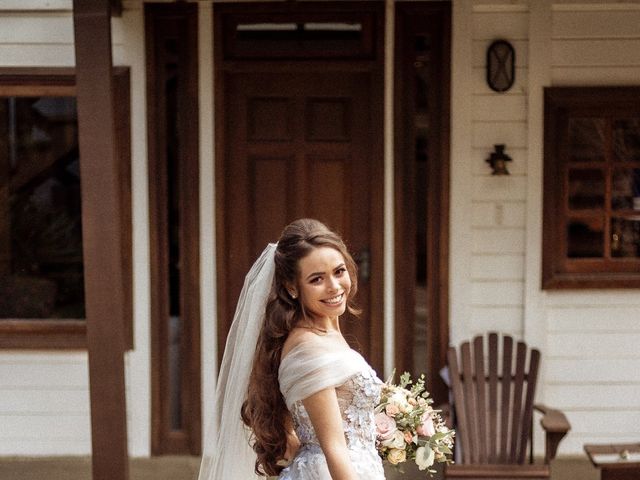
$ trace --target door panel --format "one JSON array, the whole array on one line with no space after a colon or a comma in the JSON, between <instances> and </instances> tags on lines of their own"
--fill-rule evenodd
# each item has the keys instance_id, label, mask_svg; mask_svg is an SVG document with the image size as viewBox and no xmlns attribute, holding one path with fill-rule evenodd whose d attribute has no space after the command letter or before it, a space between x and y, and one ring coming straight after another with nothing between
<instances>
[{"instance_id":1,"label":"door panel","mask_svg":"<svg viewBox=\"0 0 640 480\"><path fill-rule=\"evenodd\" d=\"M372 136L376 131L376 110L372 109L373 72L344 71L300 73L282 71L266 73L230 72L224 76L224 165L223 232L225 249L222 253L226 278L222 279L227 287L224 303L227 307L220 314L220 339L224 340L246 272L267 243L275 241L286 224L297 218L306 216L319 219L343 235L353 255L372 250L372 238L382 232L372 229L373 191L382 187L375 162L381 162L381 153L376 150ZM370 281L362 279L357 300L365 312L362 319L349 319L342 324L350 342L377 366L381 368L381 313L371 306ZM380 269L374 281L382 281ZM374 180L380 180L378 185L372 185Z\"/></svg>"}]
</instances>

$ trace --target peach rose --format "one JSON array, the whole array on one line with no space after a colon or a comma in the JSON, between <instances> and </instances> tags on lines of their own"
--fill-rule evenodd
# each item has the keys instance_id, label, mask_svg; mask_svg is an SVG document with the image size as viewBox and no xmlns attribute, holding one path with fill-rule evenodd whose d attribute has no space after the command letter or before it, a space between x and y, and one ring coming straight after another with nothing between
<instances>
[{"instance_id":1,"label":"peach rose","mask_svg":"<svg viewBox=\"0 0 640 480\"><path fill-rule=\"evenodd\" d=\"M382 412L375 415L375 422L377 430L377 435L379 440L384 441L389 439L393 436L397 429L396 422L395 420L384 413Z\"/></svg>"},{"instance_id":2,"label":"peach rose","mask_svg":"<svg viewBox=\"0 0 640 480\"><path fill-rule=\"evenodd\" d=\"M398 406L394 404L390 404L385 407L385 411L388 416L393 417L394 417L401 412Z\"/></svg>"}]
</instances>

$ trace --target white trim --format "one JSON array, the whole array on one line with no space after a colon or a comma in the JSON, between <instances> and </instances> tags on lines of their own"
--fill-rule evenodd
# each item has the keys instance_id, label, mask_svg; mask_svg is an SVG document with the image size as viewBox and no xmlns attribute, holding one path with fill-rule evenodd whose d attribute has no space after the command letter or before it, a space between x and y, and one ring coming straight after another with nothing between
<instances>
[{"instance_id":1,"label":"white trim","mask_svg":"<svg viewBox=\"0 0 640 480\"><path fill-rule=\"evenodd\" d=\"M216 334L217 318L216 280L215 213L214 125L213 64L213 7L211 2L198 2L198 47L199 135L199 164L200 186L199 194L200 212L200 285L201 337L201 391L202 425L206 427L212 423L217 373L217 338ZM204 443L205 427L202 431Z\"/></svg>"},{"instance_id":2,"label":"white trim","mask_svg":"<svg viewBox=\"0 0 640 480\"><path fill-rule=\"evenodd\" d=\"M384 295L383 301L384 307L383 319L384 331L383 337L384 345L384 375L387 379L393 370L395 353L395 337L394 333L395 321L395 290L394 280L395 276L394 259L395 255L394 230L394 139L393 132L394 124L393 120L394 102L394 68L395 0L385 0L385 9L384 96L384 249L383 287Z\"/></svg>"},{"instance_id":3,"label":"white trim","mask_svg":"<svg viewBox=\"0 0 640 480\"><path fill-rule=\"evenodd\" d=\"M450 274L449 286L450 290L450 342L455 345L466 336L470 328L470 301L469 294L471 288L470 270L472 245L471 231L472 219L472 202L470 193L473 189L473 169L472 162L482 160L472 158L471 139L472 128L471 109L473 87L472 36L472 25L473 5L471 0L458 0L452 4L452 49L451 72L451 149L450 222L450 254L449 258Z\"/></svg>"},{"instance_id":4,"label":"white trim","mask_svg":"<svg viewBox=\"0 0 640 480\"><path fill-rule=\"evenodd\" d=\"M551 56L552 16L551 0L532 1L529 28L529 55L528 116L528 137L526 218L524 304L523 336L529 345L534 346L544 352L546 348L546 314L544 306L544 293L541 289L542 239L543 154L544 122L543 88L551 84ZM543 396L544 382L538 382L538 398ZM545 378L544 363L539 377Z\"/></svg>"}]
</instances>

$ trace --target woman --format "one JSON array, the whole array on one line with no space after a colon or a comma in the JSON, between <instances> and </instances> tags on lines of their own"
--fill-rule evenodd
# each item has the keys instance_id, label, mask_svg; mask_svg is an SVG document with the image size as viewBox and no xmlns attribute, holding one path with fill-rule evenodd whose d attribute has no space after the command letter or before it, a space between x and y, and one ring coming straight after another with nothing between
<instances>
[{"instance_id":1,"label":"woman","mask_svg":"<svg viewBox=\"0 0 640 480\"><path fill-rule=\"evenodd\" d=\"M281 480L384 480L382 465L375 447L375 427L373 410L379 398L381 383L362 356L349 348L341 333L340 316L348 309L353 312L352 300L357 290L356 267L342 240L317 220L301 219L286 226L276 247L268 247L247 276L227 345L219 379L218 406L222 406L220 429L216 432L211 462L205 455L200 480L247 479L256 475L247 473L247 463L255 467L255 474L278 475ZM228 426L235 421L232 402L241 388L246 398L241 408L242 419L249 430L254 454L249 463ZM248 349L253 323L247 306L262 308L266 299L266 306L261 313L259 330L249 378L246 384L240 374L246 367L237 363ZM261 296L261 288L268 284L268 297ZM243 341L238 341L239 331L244 333ZM271 281L270 268L275 270Z\"/></svg>"}]
</instances>

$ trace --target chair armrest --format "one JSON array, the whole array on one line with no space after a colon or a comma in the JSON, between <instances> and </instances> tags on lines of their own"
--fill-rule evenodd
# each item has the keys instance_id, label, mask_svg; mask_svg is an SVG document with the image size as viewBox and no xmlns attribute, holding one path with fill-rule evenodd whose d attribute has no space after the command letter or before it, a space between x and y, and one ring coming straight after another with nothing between
<instances>
[{"instance_id":1,"label":"chair armrest","mask_svg":"<svg viewBox=\"0 0 640 480\"><path fill-rule=\"evenodd\" d=\"M562 439L567 433L571 427L566 417L561 411L553 409L541 404L535 404L534 409L544 414L540 423L546 434L545 455L545 463L549 463L556 455L559 444Z\"/></svg>"}]
</instances>

